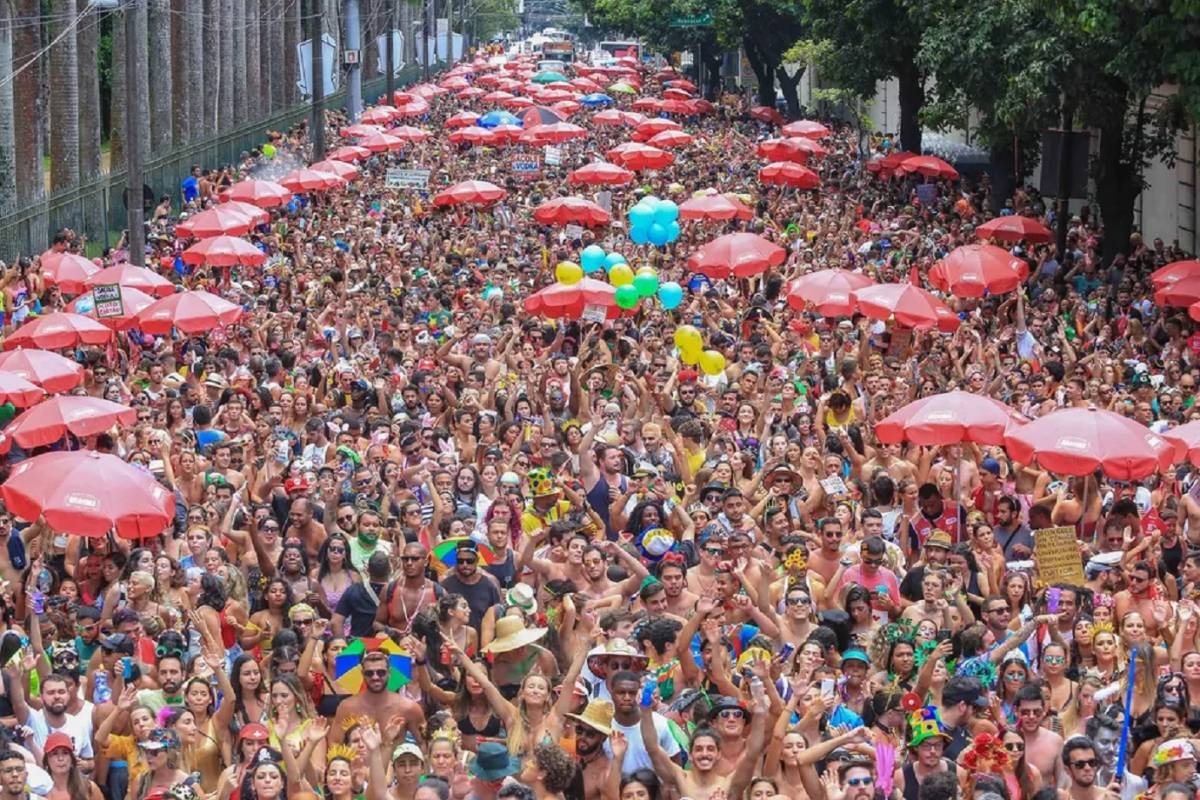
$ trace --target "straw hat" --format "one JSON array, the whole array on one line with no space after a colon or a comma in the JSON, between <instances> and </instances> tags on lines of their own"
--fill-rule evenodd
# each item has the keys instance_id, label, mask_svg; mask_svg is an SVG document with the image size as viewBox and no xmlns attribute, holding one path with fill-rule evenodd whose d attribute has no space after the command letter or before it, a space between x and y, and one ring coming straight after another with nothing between
<instances>
[{"instance_id":1,"label":"straw hat","mask_svg":"<svg viewBox=\"0 0 1200 800\"><path fill-rule=\"evenodd\" d=\"M614 715L614 707L610 701L602 699L591 699L581 714L568 713L564 716L582 723L606 736L612 735L612 723Z\"/></svg>"},{"instance_id":2,"label":"straw hat","mask_svg":"<svg viewBox=\"0 0 1200 800\"><path fill-rule=\"evenodd\" d=\"M495 638L482 651L486 653L500 653L509 652L528 645L542 638L547 632L547 628L526 628L524 618L520 616L505 616L495 623Z\"/></svg>"}]
</instances>

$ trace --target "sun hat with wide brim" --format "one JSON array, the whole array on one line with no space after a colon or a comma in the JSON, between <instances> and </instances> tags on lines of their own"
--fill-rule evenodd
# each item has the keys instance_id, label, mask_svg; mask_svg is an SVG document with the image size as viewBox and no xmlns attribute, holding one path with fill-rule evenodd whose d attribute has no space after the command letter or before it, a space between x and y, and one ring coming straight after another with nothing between
<instances>
[{"instance_id":1,"label":"sun hat with wide brim","mask_svg":"<svg viewBox=\"0 0 1200 800\"><path fill-rule=\"evenodd\" d=\"M612 723L614 715L614 706L610 701L601 699L592 699L588 703L583 712L578 714L570 713L564 715L601 733L606 736L610 736L612 732Z\"/></svg>"},{"instance_id":2,"label":"sun hat with wide brim","mask_svg":"<svg viewBox=\"0 0 1200 800\"><path fill-rule=\"evenodd\" d=\"M486 653L503 653L515 650L533 643L545 636L547 632L547 628L526 628L524 618L520 616L505 616L495 623L495 638L482 651Z\"/></svg>"},{"instance_id":3,"label":"sun hat with wide brim","mask_svg":"<svg viewBox=\"0 0 1200 800\"><path fill-rule=\"evenodd\" d=\"M595 673L600 674L598 669L603 660L609 658L630 658L632 671L640 671L646 669L648 662L648 657L629 645L624 639L617 638L595 647L587 655L587 666Z\"/></svg>"}]
</instances>

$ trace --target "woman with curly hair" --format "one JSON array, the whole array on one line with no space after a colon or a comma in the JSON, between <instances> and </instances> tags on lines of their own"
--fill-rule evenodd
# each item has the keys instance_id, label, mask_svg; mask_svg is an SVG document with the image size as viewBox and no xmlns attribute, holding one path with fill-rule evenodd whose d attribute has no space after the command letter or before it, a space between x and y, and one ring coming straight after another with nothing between
<instances>
[{"instance_id":1,"label":"woman with curly hair","mask_svg":"<svg viewBox=\"0 0 1200 800\"><path fill-rule=\"evenodd\" d=\"M877 671L874 678L880 685L898 687L907 691L912 689L917 676L915 661L915 648L911 626L907 624L890 623L878 631L871 644L871 654Z\"/></svg>"},{"instance_id":2,"label":"woman with curly hair","mask_svg":"<svg viewBox=\"0 0 1200 800\"><path fill-rule=\"evenodd\" d=\"M269 580L263 593L261 607L253 613L242 631L240 642L243 648L248 651L259 648L263 656L269 655L274 635L291 624L287 614L294 602L291 584L284 577L276 577Z\"/></svg>"}]
</instances>

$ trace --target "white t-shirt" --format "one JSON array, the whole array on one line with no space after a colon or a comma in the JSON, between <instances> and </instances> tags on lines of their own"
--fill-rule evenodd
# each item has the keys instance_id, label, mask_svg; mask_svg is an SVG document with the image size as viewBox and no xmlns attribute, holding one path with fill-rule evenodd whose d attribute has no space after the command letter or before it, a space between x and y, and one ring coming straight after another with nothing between
<instances>
[{"instance_id":1,"label":"white t-shirt","mask_svg":"<svg viewBox=\"0 0 1200 800\"><path fill-rule=\"evenodd\" d=\"M43 746L50 733L61 732L70 737L74 745L76 755L81 758L93 758L92 735L92 703L86 701L84 707L79 714L66 714L64 726L57 728L51 728L46 719L43 710L30 708L26 724L33 732L35 740L39 747Z\"/></svg>"},{"instance_id":2,"label":"white t-shirt","mask_svg":"<svg viewBox=\"0 0 1200 800\"><path fill-rule=\"evenodd\" d=\"M640 723L636 723L630 726L621 725L615 718L612 723L612 728L624 733L628 745L622 766L622 773L627 775L639 769L655 769L643 742ZM673 757L681 751L680 746L671 733L666 718L656 713L652 713L652 719L656 730L658 744L669 757ZM611 758L613 753L606 739L604 747L607 755Z\"/></svg>"}]
</instances>

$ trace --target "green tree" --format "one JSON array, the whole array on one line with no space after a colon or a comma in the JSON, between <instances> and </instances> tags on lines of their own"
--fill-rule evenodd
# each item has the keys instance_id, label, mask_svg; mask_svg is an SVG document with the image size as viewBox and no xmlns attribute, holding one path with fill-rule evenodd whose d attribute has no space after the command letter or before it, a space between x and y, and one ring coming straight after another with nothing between
<instances>
[{"instance_id":1,"label":"green tree","mask_svg":"<svg viewBox=\"0 0 1200 800\"><path fill-rule=\"evenodd\" d=\"M920 113L925 101L925 75L916 60L924 29L929 18L926 3L916 0L804 0L805 17L812 39L829 41L834 47L821 76L839 87L851 90L863 98L873 97L878 81L894 78L898 81L900 108L900 143L906 149L919 153L921 145Z\"/></svg>"}]
</instances>

